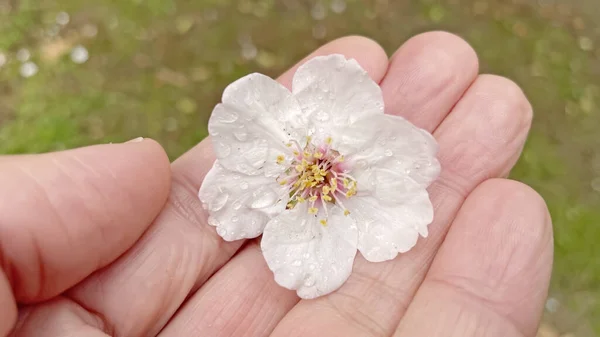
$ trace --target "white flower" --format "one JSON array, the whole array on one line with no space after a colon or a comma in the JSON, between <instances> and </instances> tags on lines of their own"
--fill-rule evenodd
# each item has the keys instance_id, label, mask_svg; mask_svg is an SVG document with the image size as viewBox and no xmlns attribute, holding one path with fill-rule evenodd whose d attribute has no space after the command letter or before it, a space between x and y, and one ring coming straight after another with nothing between
<instances>
[{"instance_id":1,"label":"white flower","mask_svg":"<svg viewBox=\"0 0 600 337\"><path fill-rule=\"evenodd\" d=\"M357 248L367 260L375 262L393 259L398 254L410 250L416 243L419 235L427 236L427 225L433 220L433 209L426 188L439 175L440 167L436 159L437 145L433 137L400 117L385 115L381 89L354 60L346 60L341 54L313 58L298 69L293 80L292 92L270 78L260 74L251 74L236 81L225 89L221 103L216 106L208 123L217 160L200 189L199 196L209 214L209 224L217 227L218 234L228 241L263 236L261 245L266 262L281 286L296 290L300 298L313 298L332 292L341 286L350 275Z\"/></svg>"}]
</instances>

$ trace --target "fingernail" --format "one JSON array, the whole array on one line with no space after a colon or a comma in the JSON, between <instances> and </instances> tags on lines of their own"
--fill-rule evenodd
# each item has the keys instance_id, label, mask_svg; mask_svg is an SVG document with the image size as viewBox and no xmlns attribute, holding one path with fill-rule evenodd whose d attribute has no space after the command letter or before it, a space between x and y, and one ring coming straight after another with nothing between
<instances>
[{"instance_id":1,"label":"fingernail","mask_svg":"<svg viewBox=\"0 0 600 337\"><path fill-rule=\"evenodd\" d=\"M138 143L143 141L145 139L142 137L139 137L135 138L124 143Z\"/></svg>"}]
</instances>

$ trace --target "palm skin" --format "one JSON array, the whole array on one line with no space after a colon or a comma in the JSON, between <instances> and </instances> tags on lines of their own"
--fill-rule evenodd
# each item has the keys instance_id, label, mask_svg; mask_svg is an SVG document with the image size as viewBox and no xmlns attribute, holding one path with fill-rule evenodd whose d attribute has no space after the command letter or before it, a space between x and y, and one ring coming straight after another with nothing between
<instances>
[{"instance_id":1,"label":"palm skin","mask_svg":"<svg viewBox=\"0 0 600 337\"><path fill-rule=\"evenodd\" d=\"M256 240L224 243L206 222L206 216L196 194L214 159L208 138L171 164L159 144L148 139L120 144L100 145L52 154L0 157L0 294L0 336L236 336L465 336L535 336L548 286L553 253L551 220L544 202L531 188L505 178L522 150L532 119L531 106L516 84L498 76L478 75L477 55L467 43L454 35L435 31L411 38L390 59L376 42L362 37L347 37L330 42L307 57L337 53L357 60L382 87L387 113L400 115L432 133L439 142L442 175L429 189L436 215L427 239L421 239L413 250L384 263L369 263L358 255L351 277L338 291L315 300L300 301L293 292L277 286L265 263ZM289 88L295 66L278 79Z\"/></svg>"}]
</instances>

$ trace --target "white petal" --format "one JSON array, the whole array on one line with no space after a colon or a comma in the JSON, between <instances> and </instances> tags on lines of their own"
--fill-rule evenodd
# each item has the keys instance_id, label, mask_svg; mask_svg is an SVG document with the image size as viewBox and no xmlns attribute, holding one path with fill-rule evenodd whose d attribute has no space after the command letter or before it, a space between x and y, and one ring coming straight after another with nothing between
<instances>
[{"instance_id":1,"label":"white petal","mask_svg":"<svg viewBox=\"0 0 600 337\"><path fill-rule=\"evenodd\" d=\"M380 87L371 79L366 71L353 59L347 60L343 55L328 55L314 58L298 68L293 79L293 92L301 106L304 113L308 115L314 129L310 131L318 138L328 136L332 127L351 124L365 116L383 114L383 97Z\"/></svg>"},{"instance_id":2,"label":"white petal","mask_svg":"<svg viewBox=\"0 0 600 337\"><path fill-rule=\"evenodd\" d=\"M260 235L268 221L279 214L285 209L288 199L288 190L277 183L274 178L268 178L260 175L256 176L249 176L229 171L221 165L218 159L205 178L199 192L199 197L209 214L209 224L217 228L217 233L227 241L232 241L247 238L253 238Z\"/></svg>"},{"instance_id":3,"label":"white petal","mask_svg":"<svg viewBox=\"0 0 600 337\"><path fill-rule=\"evenodd\" d=\"M285 168L281 165L275 166L275 158L279 155L288 153L289 149L284 145L292 139L301 139L306 136L307 119L301 110L297 101L287 89L269 77L255 73L244 77L229 85L224 91L221 104L217 105L213 111L208 126L216 155L222 165L230 170L250 175L255 175L265 173L265 165L270 166L267 174L276 176ZM286 159L292 158L290 153Z\"/></svg>"},{"instance_id":4,"label":"white petal","mask_svg":"<svg viewBox=\"0 0 600 337\"><path fill-rule=\"evenodd\" d=\"M425 188L439 175L440 166L436 156L438 149L437 143L431 134L413 125L402 117L387 115L380 115L366 118L348 127L335 129L334 148L346 155L348 164L352 171L366 171L378 169L386 169L398 174L407 176Z\"/></svg>"},{"instance_id":5,"label":"white petal","mask_svg":"<svg viewBox=\"0 0 600 337\"><path fill-rule=\"evenodd\" d=\"M273 219L267 224L262 238L261 247L269 268L274 272L276 282L282 286L296 291L301 298L310 299L327 294L339 288L350 275L357 247L357 229L352 218L344 215L342 210L337 207L330 208L327 226L320 225L320 218L307 214L307 203L303 203Z\"/></svg>"},{"instance_id":6,"label":"white petal","mask_svg":"<svg viewBox=\"0 0 600 337\"><path fill-rule=\"evenodd\" d=\"M367 260L373 262L379 262L393 259L400 253L409 251L417 242L419 234L427 237L427 226L433 220L433 208L425 189L421 189L420 192L415 193L403 203L395 205L381 204L380 199L370 196L356 196L344 201L345 205L351 212L350 216L354 217L359 230L359 239L358 248Z\"/></svg>"}]
</instances>

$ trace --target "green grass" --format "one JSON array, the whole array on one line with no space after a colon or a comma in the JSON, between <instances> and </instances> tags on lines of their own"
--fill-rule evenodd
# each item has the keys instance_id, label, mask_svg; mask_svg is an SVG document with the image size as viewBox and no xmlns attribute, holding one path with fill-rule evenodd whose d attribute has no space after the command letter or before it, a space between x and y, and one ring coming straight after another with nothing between
<instances>
[{"instance_id":1,"label":"green grass","mask_svg":"<svg viewBox=\"0 0 600 337\"><path fill-rule=\"evenodd\" d=\"M40 1L28 0L8 12L0 5L0 50L11 58L0 70L0 153L44 152L95 143L122 141L140 136L152 137L161 142L171 157L175 158L206 136L206 121L224 86L242 75L255 71L275 76L301 57L327 40L347 34L362 34L378 40L390 54L406 39L419 32L435 29L449 30L466 38L479 53L483 71L508 76L520 84L532 101L536 114L529 142L512 176L531 185L545 197L552 213L556 236L556 255L552 294L564 304L559 312L549 316L561 329L578 331L584 337L589 321L599 333L600 326L591 319L600 316L600 238L600 138L596 135L600 122L600 52L594 48L599 42L590 8L597 8L587 0L576 1L586 12L568 5L535 7L535 1L470 0L370 1L347 0L344 13L334 13L326 0L327 16L320 22L311 17L311 1L242 0L238 1L130 0L97 0L91 3L72 0ZM19 76L19 62L13 58L18 49L28 47L40 68L39 74L27 79ZM70 62L68 52L74 44L83 44L90 52L91 60L81 65ZM63 10L71 13L71 21L53 38L43 37L54 25L56 14ZM251 59L243 58L240 43L251 38L257 54ZM93 31L97 27L97 36L85 36L81 33ZM246 48L246 56L253 56L254 50Z\"/></svg>"}]
</instances>

